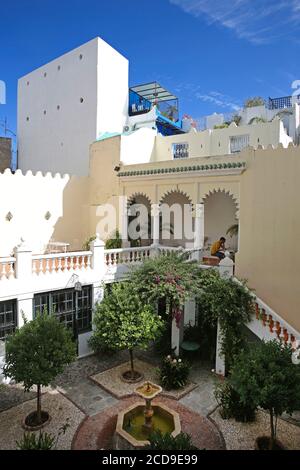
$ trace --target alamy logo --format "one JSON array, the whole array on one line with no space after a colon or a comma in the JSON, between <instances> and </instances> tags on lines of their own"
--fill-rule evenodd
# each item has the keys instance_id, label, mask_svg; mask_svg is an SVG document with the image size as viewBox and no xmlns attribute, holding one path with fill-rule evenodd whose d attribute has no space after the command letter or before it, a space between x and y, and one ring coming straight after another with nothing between
<instances>
[{"instance_id":1,"label":"alamy logo","mask_svg":"<svg viewBox=\"0 0 300 470\"><path fill-rule=\"evenodd\" d=\"M3 104L3 105L6 104L6 85L4 81L0 80L0 105Z\"/></svg>"}]
</instances>

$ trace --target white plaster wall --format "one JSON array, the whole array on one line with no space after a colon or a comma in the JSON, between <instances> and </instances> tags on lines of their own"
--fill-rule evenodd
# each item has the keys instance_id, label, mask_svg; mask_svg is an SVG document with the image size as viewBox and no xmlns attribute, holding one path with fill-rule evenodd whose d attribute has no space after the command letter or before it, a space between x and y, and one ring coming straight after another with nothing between
<instances>
[{"instance_id":1,"label":"white plaster wall","mask_svg":"<svg viewBox=\"0 0 300 470\"><path fill-rule=\"evenodd\" d=\"M223 192L217 192L210 195L205 199L204 206L204 235L208 238L206 245L211 245L214 241L219 240L222 235L226 238L226 247L235 250L237 249L237 237L235 236L231 238L226 232L230 226L237 223L236 214L236 205L231 197Z\"/></svg>"},{"instance_id":2,"label":"white plaster wall","mask_svg":"<svg viewBox=\"0 0 300 470\"><path fill-rule=\"evenodd\" d=\"M141 114L133 116L128 116L127 123L128 127L129 126L130 130L133 130L146 127L152 129L156 129L156 120L157 116L156 107L154 107L147 113Z\"/></svg>"},{"instance_id":3,"label":"white plaster wall","mask_svg":"<svg viewBox=\"0 0 300 470\"><path fill-rule=\"evenodd\" d=\"M121 138L120 161L124 164L128 165L132 164L141 163L146 163L150 162L155 142L156 131L148 128L142 128L128 135L122 135Z\"/></svg>"},{"instance_id":4,"label":"white plaster wall","mask_svg":"<svg viewBox=\"0 0 300 470\"><path fill-rule=\"evenodd\" d=\"M86 235L84 231L87 224L84 217L86 182L86 178L70 178L67 174L62 177L58 173L55 177L49 173L45 176L40 173L34 176L30 170L24 176L19 169L14 175L8 170L0 174L0 256L8 256L12 253L15 246L20 243L22 237L35 254L43 253L51 237L54 241L69 242L71 249L79 249L82 245L82 241ZM13 215L9 222L6 217L9 212ZM48 221L45 216L48 211L51 216Z\"/></svg>"},{"instance_id":5,"label":"white plaster wall","mask_svg":"<svg viewBox=\"0 0 300 470\"><path fill-rule=\"evenodd\" d=\"M123 128L126 123L128 112L128 73L129 63L127 59L100 38L97 38L98 53L97 54L97 72L98 76L97 89L97 137L103 132L123 132Z\"/></svg>"},{"instance_id":6,"label":"white plaster wall","mask_svg":"<svg viewBox=\"0 0 300 470\"><path fill-rule=\"evenodd\" d=\"M153 155L153 161L173 160L172 149L173 143L180 143L189 142L189 158L200 157L206 157L230 154L230 137L242 135L249 135L249 145L255 147L259 145L267 146L272 145L276 147L281 142L286 148L293 139L286 134L282 123L278 118L273 121L265 123L255 123L251 125L237 126L234 122L227 128L217 129L201 131L197 132L193 129L187 134L164 137L157 136L155 148Z\"/></svg>"},{"instance_id":7,"label":"white plaster wall","mask_svg":"<svg viewBox=\"0 0 300 470\"><path fill-rule=\"evenodd\" d=\"M89 145L96 137L97 93L97 54L98 40L94 39L26 75L18 81L18 158L19 168L23 171L48 171L83 175L88 173ZM84 102L79 102L82 97ZM56 106L60 106L59 111Z\"/></svg>"},{"instance_id":8,"label":"white plaster wall","mask_svg":"<svg viewBox=\"0 0 300 470\"><path fill-rule=\"evenodd\" d=\"M128 61L100 38L96 38L37 69L20 79L18 83L18 156L19 168L25 171L48 171L80 175L87 175L89 167L89 146L96 139L100 132L113 131L122 132L123 126L126 121L128 98Z\"/></svg>"},{"instance_id":9,"label":"white plaster wall","mask_svg":"<svg viewBox=\"0 0 300 470\"><path fill-rule=\"evenodd\" d=\"M214 113L211 115L206 116L205 120L207 129L213 129L215 125L219 125L223 123L224 121L224 114Z\"/></svg>"}]
</instances>

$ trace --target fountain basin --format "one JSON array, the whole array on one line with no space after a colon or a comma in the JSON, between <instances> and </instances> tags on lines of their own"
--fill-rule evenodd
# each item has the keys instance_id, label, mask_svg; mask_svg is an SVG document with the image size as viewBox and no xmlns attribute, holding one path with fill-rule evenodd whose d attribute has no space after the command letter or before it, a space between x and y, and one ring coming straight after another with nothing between
<instances>
[{"instance_id":1,"label":"fountain basin","mask_svg":"<svg viewBox=\"0 0 300 470\"><path fill-rule=\"evenodd\" d=\"M145 404L142 402L138 402L119 413L118 416L115 437L115 446L117 450L129 450L140 449L149 444L147 437L149 433L143 426L144 418ZM160 402L158 402L152 405L153 411L153 431L160 429L162 433L170 432L174 438L181 432L180 420L178 413L172 410Z\"/></svg>"}]
</instances>

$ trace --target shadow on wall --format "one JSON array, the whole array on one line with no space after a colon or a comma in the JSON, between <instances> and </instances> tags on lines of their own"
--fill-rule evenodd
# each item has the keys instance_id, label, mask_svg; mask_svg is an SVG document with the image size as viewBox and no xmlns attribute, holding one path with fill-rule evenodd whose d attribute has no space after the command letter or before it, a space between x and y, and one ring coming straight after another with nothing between
<instances>
[{"instance_id":1,"label":"shadow on wall","mask_svg":"<svg viewBox=\"0 0 300 470\"><path fill-rule=\"evenodd\" d=\"M10 256L22 238L35 254L43 253L50 240L70 243L69 249L75 250L80 249L87 232L87 218L86 214L87 198L87 178L70 177L66 174L62 177L58 173L54 176L50 173L43 175L40 171L33 175L29 170L25 175L18 169L14 175L9 169L0 174L0 256Z\"/></svg>"},{"instance_id":2,"label":"shadow on wall","mask_svg":"<svg viewBox=\"0 0 300 470\"><path fill-rule=\"evenodd\" d=\"M238 223L236 216L237 206L232 196L223 191L219 191L208 195L204 202L204 225L206 241L206 246L211 245L214 241L219 240L222 235L226 238L226 246L232 250L237 251L238 238L235 234L232 238L229 234L226 234L227 230L233 225Z\"/></svg>"}]
</instances>

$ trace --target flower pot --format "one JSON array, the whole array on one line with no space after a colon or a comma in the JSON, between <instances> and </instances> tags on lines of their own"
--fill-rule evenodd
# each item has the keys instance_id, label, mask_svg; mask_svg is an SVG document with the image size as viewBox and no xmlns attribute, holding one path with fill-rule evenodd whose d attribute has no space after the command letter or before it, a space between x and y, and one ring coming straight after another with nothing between
<instances>
[{"instance_id":1,"label":"flower pot","mask_svg":"<svg viewBox=\"0 0 300 470\"><path fill-rule=\"evenodd\" d=\"M23 419L22 426L26 431L34 431L42 429L45 426L51 421L51 418L48 412L42 410L41 414L42 416L42 423L38 424L37 425L36 419L37 421L37 412L35 411L32 412Z\"/></svg>"},{"instance_id":2,"label":"flower pot","mask_svg":"<svg viewBox=\"0 0 300 470\"><path fill-rule=\"evenodd\" d=\"M256 438L255 443L255 450L285 450L285 448L282 443L278 440L276 438L273 449L270 449L270 443L271 439L270 436L260 436Z\"/></svg>"}]
</instances>

